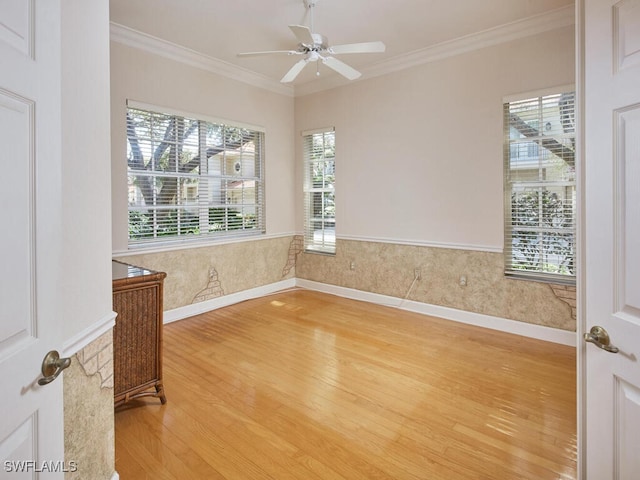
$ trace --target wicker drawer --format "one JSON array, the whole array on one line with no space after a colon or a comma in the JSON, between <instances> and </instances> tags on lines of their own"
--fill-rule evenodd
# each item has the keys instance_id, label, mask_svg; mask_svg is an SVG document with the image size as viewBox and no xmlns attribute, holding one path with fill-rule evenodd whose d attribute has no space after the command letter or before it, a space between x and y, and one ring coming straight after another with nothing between
<instances>
[{"instance_id":1,"label":"wicker drawer","mask_svg":"<svg viewBox=\"0 0 640 480\"><path fill-rule=\"evenodd\" d=\"M156 272L119 262L113 261L113 308L117 315L113 338L114 354L114 402L116 407L132 399L144 396L158 397L163 405L166 401L162 380L162 343L163 281L166 276L165 272Z\"/></svg>"}]
</instances>

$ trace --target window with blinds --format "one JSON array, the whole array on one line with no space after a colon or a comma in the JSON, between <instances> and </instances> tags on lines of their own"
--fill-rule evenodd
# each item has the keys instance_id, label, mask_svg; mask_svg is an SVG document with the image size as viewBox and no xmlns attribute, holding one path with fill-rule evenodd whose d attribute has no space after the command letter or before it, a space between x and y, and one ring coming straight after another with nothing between
<instances>
[{"instance_id":1,"label":"window with blinds","mask_svg":"<svg viewBox=\"0 0 640 480\"><path fill-rule=\"evenodd\" d=\"M172 113L153 111L130 103L127 109L128 225L130 246L169 244L215 238L252 235L264 233L264 209L263 154L264 132L248 127L214 122Z\"/></svg>"},{"instance_id":2,"label":"window with blinds","mask_svg":"<svg viewBox=\"0 0 640 480\"><path fill-rule=\"evenodd\" d=\"M575 93L571 91L552 93L504 103L505 148L504 153L505 191L505 268L506 275L564 283L575 283L576 189L575 164Z\"/></svg>"},{"instance_id":3,"label":"window with blinds","mask_svg":"<svg viewBox=\"0 0 640 480\"><path fill-rule=\"evenodd\" d=\"M333 128L303 132L304 182L304 251L335 254L336 243L335 230L335 132Z\"/></svg>"}]
</instances>

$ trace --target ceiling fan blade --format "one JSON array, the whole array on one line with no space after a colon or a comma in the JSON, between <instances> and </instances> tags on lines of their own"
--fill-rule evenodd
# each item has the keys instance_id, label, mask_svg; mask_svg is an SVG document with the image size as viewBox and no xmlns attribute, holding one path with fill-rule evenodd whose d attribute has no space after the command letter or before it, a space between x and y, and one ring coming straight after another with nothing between
<instances>
[{"instance_id":1,"label":"ceiling fan blade","mask_svg":"<svg viewBox=\"0 0 640 480\"><path fill-rule=\"evenodd\" d=\"M343 62L333 57L326 57L321 61L327 66L345 77L350 80L354 80L360 77L361 73L351 67Z\"/></svg>"},{"instance_id":2,"label":"ceiling fan blade","mask_svg":"<svg viewBox=\"0 0 640 480\"><path fill-rule=\"evenodd\" d=\"M293 66L285 75L281 80L281 83L288 83L293 81L306 65L308 63L308 59L304 58L293 65Z\"/></svg>"},{"instance_id":3,"label":"ceiling fan blade","mask_svg":"<svg viewBox=\"0 0 640 480\"><path fill-rule=\"evenodd\" d=\"M377 53L384 52L386 48L385 44L379 40L374 42L369 42L349 44L339 45L332 46L328 49L329 53L336 54L361 53Z\"/></svg>"},{"instance_id":4,"label":"ceiling fan blade","mask_svg":"<svg viewBox=\"0 0 640 480\"><path fill-rule=\"evenodd\" d=\"M259 56L264 55L279 54L283 55L284 54L289 55L302 54L302 52L300 52L293 50L282 50L278 51L266 51L250 52L238 53L237 56L240 57Z\"/></svg>"},{"instance_id":5,"label":"ceiling fan blade","mask_svg":"<svg viewBox=\"0 0 640 480\"><path fill-rule=\"evenodd\" d=\"M309 46L313 46L315 42L314 37L313 39L312 33L309 27L298 25L289 25L289 27L296 37L301 44Z\"/></svg>"}]
</instances>

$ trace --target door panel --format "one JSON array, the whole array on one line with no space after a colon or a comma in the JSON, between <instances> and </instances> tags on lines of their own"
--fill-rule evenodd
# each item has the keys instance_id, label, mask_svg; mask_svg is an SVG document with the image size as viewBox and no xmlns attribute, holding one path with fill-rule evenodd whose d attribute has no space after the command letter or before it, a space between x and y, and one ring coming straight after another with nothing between
<instances>
[{"instance_id":1,"label":"door panel","mask_svg":"<svg viewBox=\"0 0 640 480\"><path fill-rule=\"evenodd\" d=\"M617 71L640 64L640 32L637 27L640 23L640 9L634 0L625 0L619 2L613 6L613 25L614 47L614 64Z\"/></svg>"},{"instance_id":2,"label":"door panel","mask_svg":"<svg viewBox=\"0 0 640 480\"><path fill-rule=\"evenodd\" d=\"M2 321L0 325L0 358L6 357L12 349L33 338L34 328L36 322L35 313L34 257L33 253L34 243L32 235L35 227L34 196L34 184L32 176L35 166L33 155L35 151L33 125L33 103L7 91L0 90L0 145L7 146L4 153L7 160L3 166L4 175L11 180L12 188L0 188L0 205L12 206L3 210L3 222L11 228L12 234L3 240L3 251L11 253L3 254L2 260L5 272L12 273L0 275L0 307L2 311Z\"/></svg>"},{"instance_id":3,"label":"door panel","mask_svg":"<svg viewBox=\"0 0 640 480\"><path fill-rule=\"evenodd\" d=\"M28 473L27 462L32 459L36 459L37 444L36 437L37 423L34 415L29 417L18 427L0 442L0 460L2 463L3 471L14 476L21 472L23 476L17 478L29 478Z\"/></svg>"},{"instance_id":4,"label":"door panel","mask_svg":"<svg viewBox=\"0 0 640 480\"><path fill-rule=\"evenodd\" d=\"M31 57L33 54L33 43L34 37L33 33L34 21L34 0L10 0L0 3L0 41L15 48L22 53Z\"/></svg>"},{"instance_id":5,"label":"door panel","mask_svg":"<svg viewBox=\"0 0 640 480\"><path fill-rule=\"evenodd\" d=\"M640 317L640 242L640 160L640 104L615 112L615 127L617 144L616 153L616 182L618 186L618 196L616 203L616 217L619 223L616 229L618 236L616 254L617 278L617 310L631 315L629 321L637 321ZM640 20L637 28L640 30Z\"/></svg>"},{"instance_id":6,"label":"door panel","mask_svg":"<svg viewBox=\"0 0 640 480\"><path fill-rule=\"evenodd\" d=\"M615 424L614 443L619 446L614 451L615 458L614 463L617 471L614 478L625 479L634 479L640 471L640 457L638 453L640 450L640 446L637 435L630 426L635 426L640 425L640 389L636 386L629 383L619 378L616 378L614 407L615 411Z\"/></svg>"},{"instance_id":7,"label":"door panel","mask_svg":"<svg viewBox=\"0 0 640 480\"><path fill-rule=\"evenodd\" d=\"M582 450L587 479L635 479L640 471L640 373L638 366L640 351L640 0L585 0L581 5L584 9L584 240L584 275L585 333L598 324L608 332L612 345L618 347L618 353L610 353L592 344L584 345L579 351L585 368L583 408L586 418L586 449Z\"/></svg>"},{"instance_id":8,"label":"door panel","mask_svg":"<svg viewBox=\"0 0 640 480\"><path fill-rule=\"evenodd\" d=\"M38 385L43 358L48 351L62 348L61 310L61 286L62 198L60 51L60 0L3 0L0 4L0 151L3 183L0 192L3 230L0 236L0 263L3 267L0 277L0 384L2 388L2 414L0 420L0 476L14 478L63 478L64 457L62 377L46 386Z\"/></svg>"}]
</instances>

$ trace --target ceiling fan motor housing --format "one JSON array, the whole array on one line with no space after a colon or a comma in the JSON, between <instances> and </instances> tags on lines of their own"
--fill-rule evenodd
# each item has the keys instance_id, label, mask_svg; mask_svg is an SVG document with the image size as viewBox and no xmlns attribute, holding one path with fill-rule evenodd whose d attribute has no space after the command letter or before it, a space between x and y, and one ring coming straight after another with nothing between
<instances>
[{"instance_id":1,"label":"ceiling fan motor housing","mask_svg":"<svg viewBox=\"0 0 640 480\"><path fill-rule=\"evenodd\" d=\"M385 45L380 41L329 46L327 38L314 32L313 9L319 0L303 0L304 4L310 11L310 26L296 25L288 25L299 42L295 50L264 51L240 53L239 56L250 56L275 54L304 55L304 57L294 64L281 80L282 84L292 82L308 63L321 61L325 65L350 80L354 80L360 77L361 73L332 55L339 54L385 52ZM319 69L315 73L319 76Z\"/></svg>"},{"instance_id":2,"label":"ceiling fan motor housing","mask_svg":"<svg viewBox=\"0 0 640 480\"><path fill-rule=\"evenodd\" d=\"M328 42L327 38L322 35L316 33L312 33L311 35L314 41L314 46L309 46L305 45L309 51L314 51L318 52L323 51L328 49Z\"/></svg>"}]
</instances>

